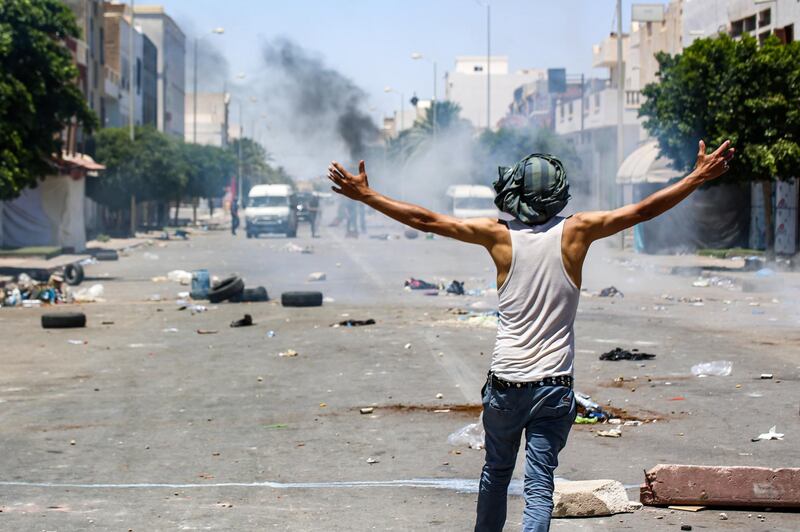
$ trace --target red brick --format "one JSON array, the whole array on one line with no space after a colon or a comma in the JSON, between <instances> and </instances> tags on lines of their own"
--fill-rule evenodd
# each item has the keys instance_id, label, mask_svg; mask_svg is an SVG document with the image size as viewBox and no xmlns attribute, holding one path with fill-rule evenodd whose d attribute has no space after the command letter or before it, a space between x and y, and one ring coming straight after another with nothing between
<instances>
[{"instance_id":1,"label":"red brick","mask_svg":"<svg viewBox=\"0 0 800 532\"><path fill-rule=\"evenodd\" d=\"M800 508L800 468L787 468L773 469L757 467L733 467L660 464L645 473L645 482L640 489L640 499L643 504L654 506L679 505L731 506L786 508Z\"/></svg>"}]
</instances>

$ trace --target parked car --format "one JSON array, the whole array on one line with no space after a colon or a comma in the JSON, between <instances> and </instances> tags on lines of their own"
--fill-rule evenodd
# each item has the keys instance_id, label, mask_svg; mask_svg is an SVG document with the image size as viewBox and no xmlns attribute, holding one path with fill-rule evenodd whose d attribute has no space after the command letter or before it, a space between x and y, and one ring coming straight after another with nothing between
<instances>
[{"instance_id":1,"label":"parked car","mask_svg":"<svg viewBox=\"0 0 800 532\"><path fill-rule=\"evenodd\" d=\"M483 185L470 185L463 184L449 186L446 193L447 201L447 210L454 216L460 218L465 218L486 217L495 218L499 217L499 213L494 203L495 194L491 188Z\"/></svg>"}]
</instances>

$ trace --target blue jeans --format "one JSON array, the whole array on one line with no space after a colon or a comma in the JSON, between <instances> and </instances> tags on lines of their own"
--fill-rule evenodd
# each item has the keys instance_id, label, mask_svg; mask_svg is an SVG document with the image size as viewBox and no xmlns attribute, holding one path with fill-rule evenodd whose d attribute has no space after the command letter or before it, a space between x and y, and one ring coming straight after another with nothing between
<instances>
[{"instance_id":1,"label":"blue jeans","mask_svg":"<svg viewBox=\"0 0 800 532\"><path fill-rule=\"evenodd\" d=\"M523 531L548 532L553 507L554 471L558 464L558 454L565 445L577 412L573 389L562 386L551 386L496 389L489 378L483 390L483 421L486 435L485 444L486 461L481 475L477 508L476 532L501 532L506 519L507 507L507 490L512 476L523 430L526 438L526 461L524 487L525 507L523 519Z\"/></svg>"}]
</instances>

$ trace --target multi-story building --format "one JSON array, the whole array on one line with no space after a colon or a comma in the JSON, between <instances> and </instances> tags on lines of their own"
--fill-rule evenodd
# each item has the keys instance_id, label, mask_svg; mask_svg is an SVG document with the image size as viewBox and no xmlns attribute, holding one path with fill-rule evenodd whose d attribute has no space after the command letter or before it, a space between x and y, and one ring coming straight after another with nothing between
<instances>
[{"instance_id":1,"label":"multi-story building","mask_svg":"<svg viewBox=\"0 0 800 532\"><path fill-rule=\"evenodd\" d=\"M679 4L683 12L682 23L682 41L684 46L688 46L697 38L710 37L720 33L727 33L734 37L749 34L762 40L773 33L786 44L798 39L797 33L800 22L800 3L796 0L768 0L764 1L744 0L719 0L707 1L673 0L673 3Z\"/></svg>"},{"instance_id":2,"label":"multi-story building","mask_svg":"<svg viewBox=\"0 0 800 532\"><path fill-rule=\"evenodd\" d=\"M227 146L230 137L229 132L230 127L229 118L230 94L226 93L191 93L186 95L185 106L186 111L185 118L185 141L221 147ZM194 97L196 97L197 116L195 122L194 109ZM196 126L196 141L194 134Z\"/></svg>"},{"instance_id":3,"label":"multi-story building","mask_svg":"<svg viewBox=\"0 0 800 532\"><path fill-rule=\"evenodd\" d=\"M120 127L129 125L131 93L134 98L134 125L148 124L156 126L157 86L156 74L157 64L157 50L152 42L138 27L131 32L130 6L123 4L106 2L104 17L104 52L105 58L104 95L100 118L103 127ZM133 38L133 54L129 49ZM133 66L133 79L131 79L131 66Z\"/></svg>"},{"instance_id":4,"label":"multi-story building","mask_svg":"<svg viewBox=\"0 0 800 532\"><path fill-rule=\"evenodd\" d=\"M167 15L162 6L143 6L135 5L135 23L149 39L157 50L156 65L157 96L156 125L160 131L184 138L185 116L185 35L174 21Z\"/></svg>"},{"instance_id":5,"label":"multi-story building","mask_svg":"<svg viewBox=\"0 0 800 532\"><path fill-rule=\"evenodd\" d=\"M445 74L445 93L446 99L461 105L461 117L470 121L474 127L481 129L489 127L496 128L501 119L505 117L514 99L514 90L527 83L546 79L546 71L541 69L527 69L509 73L509 61L507 56L491 56L487 62L487 56L460 56L456 58L454 71ZM489 85L487 86L487 78L490 74ZM487 103L489 106L487 124ZM487 98L487 88L489 93L489 98Z\"/></svg>"},{"instance_id":6,"label":"multi-story building","mask_svg":"<svg viewBox=\"0 0 800 532\"><path fill-rule=\"evenodd\" d=\"M67 45L73 53L79 72L79 86L91 109L96 112L98 116L102 114L104 52L103 48L104 34L104 19L103 10L104 6L102 0L65 0L65 4L72 10L75 15L77 24L81 32L81 38L76 40L69 39ZM77 142L82 144L83 138L82 132L77 132ZM73 145L70 149L76 149Z\"/></svg>"}]
</instances>

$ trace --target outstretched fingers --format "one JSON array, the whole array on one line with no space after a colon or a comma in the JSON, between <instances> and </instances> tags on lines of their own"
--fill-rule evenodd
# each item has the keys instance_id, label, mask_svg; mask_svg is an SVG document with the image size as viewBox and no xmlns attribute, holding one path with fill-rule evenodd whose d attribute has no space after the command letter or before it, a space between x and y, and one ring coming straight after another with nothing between
<instances>
[{"instance_id":1,"label":"outstretched fingers","mask_svg":"<svg viewBox=\"0 0 800 532\"><path fill-rule=\"evenodd\" d=\"M698 144L699 148L698 151L698 155L705 155L706 151L706 146L703 140L701 139Z\"/></svg>"},{"instance_id":2,"label":"outstretched fingers","mask_svg":"<svg viewBox=\"0 0 800 532\"><path fill-rule=\"evenodd\" d=\"M723 144L718 147L712 154L712 156L718 156L724 153L729 148L731 144L731 140L726 140Z\"/></svg>"}]
</instances>

